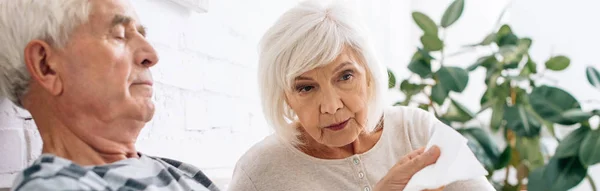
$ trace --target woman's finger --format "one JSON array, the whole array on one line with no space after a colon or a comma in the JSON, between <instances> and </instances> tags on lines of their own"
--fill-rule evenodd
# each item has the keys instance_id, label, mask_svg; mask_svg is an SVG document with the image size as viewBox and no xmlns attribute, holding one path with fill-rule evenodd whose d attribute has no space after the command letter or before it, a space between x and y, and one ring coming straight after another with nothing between
<instances>
[{"instance_id":1,"label":"woman's finger","mask_svg":"<svg viewBox=\"0 0 600 191\"><path fill-rule=\"evenodd\" d=\"M430 190L422 190L425 191L443 191L445 187L446 186L442 186L442 187L436 189Z\"/></svg>"},{"instance_id":2,"label":"woman's finger","mask_svg":"<svg viewBox=\"0 0 600 191\"><path fill-rule=\"evenodd\" d=\"M403 164L411 160L412 160L423 153L425 148L423 147L422 147L418 149L413 151L406 155L397 162L397 164Z\"/></svg>"},{"instance_id":3,"label":"woman's finger","mask_svg":"<svg viewBox=\"0 0 600 191\"><path fill-rule=\"evenodd\" d=\"M413 159L409 161L405 164L409 173L414 174L424 168L430 165L435 163L439 157L441 153L439 147L435 146L433 146L426 152L422 154L417 156Z\"/></svg>"}]
</instances>

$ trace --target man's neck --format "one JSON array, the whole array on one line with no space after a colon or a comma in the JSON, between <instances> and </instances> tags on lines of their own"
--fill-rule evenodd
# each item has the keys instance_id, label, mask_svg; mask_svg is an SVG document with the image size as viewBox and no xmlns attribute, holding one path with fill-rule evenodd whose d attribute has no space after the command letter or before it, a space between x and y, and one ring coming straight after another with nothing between
<instances>
[{"instance_id":1,"label":"man's neck","mask_svg":"<svg viewBox=\"0 0 600 191\"><path fill-rule=\"evenodd\" d=\"M84 120L82 116L75 117L71 115L69 116L61 115L61 112L54 107L44 104L49 102L36 101L26 104L26 107L32 115L35 121L43 141L43 146L42 153L52 154L72 161L77 164L84 166L109 164L117 161L129 158L139 158L138 154L135 148L135 139L131 140L121 141L110 140L103 136L96 135L92 132L87 132L83 127L89 127L116 126L119 124L95 124L93 119ZM35 103L35 107L28 107ZM65 121L71 123L64 123ZM136 135L131 137L138 137Z\"/></svg>"},{"instance_id":2,"label":"man's neck","mask_svg":"<svg viewBox=\"0 0 600 191\"><path fill-rule=\"evenodd\" d=\"M92 143L88 143L69 130L69 128L65 126L55 126L43 125L45 126L38 126L43 142L43 148L42 153L47 153L71 160L75 163L83 166L108 164L129 158L138 158L134 145L124 145L112 142L108 140L98 140L93 142L103 145L103 147L99 147ZM41 123L35 122L39 125L43 124Z\"/></svg>"}]
</instances>

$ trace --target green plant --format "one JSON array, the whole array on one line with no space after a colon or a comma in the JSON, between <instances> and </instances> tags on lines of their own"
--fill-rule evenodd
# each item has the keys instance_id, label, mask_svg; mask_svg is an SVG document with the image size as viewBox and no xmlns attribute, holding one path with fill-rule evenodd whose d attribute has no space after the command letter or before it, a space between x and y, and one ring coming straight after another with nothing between
<instances>
[{"instance_id":1,"label":"green plant","mask_svg":"<svg viewBox=\"0 0 600 191\"><path fill-rule=\"evenodd\" d=\"M500 26L479 43L465 46L465 50L458 53L468 52L472 47L486 47L492 50L490 54L477 59L471 66L464 68L445 65L445 50L446 30L461 17L464 7L464 0L455 0L446 10L439 25L425 14L418 12L412 14L414 21L423 31L423 35L420 39L422 44L413 55L408 68L414 75L396 85L396 78L393 72L389 71L390 88L398 88L406 97L395 105L414 105L425 110L432 111L443 122L453 127L470 140L469 146L490 174L488 178L498 170L506 168L506 178L504 182L493 182L498 190L518 190L527 186L529 190L566 190L577 185L587 176L594 190L596 190L594 183L587 174L587 167L600 162L600 129L592 130L589 120L594 115L600 116L600 109L589 112L582 111L580 104L572 95L562 89L540 84L545 72L565 70L570 64L570 58L560 55L552 56L541 67L529 55L529 49L533 41L529 38L521 38L514 33L509 25ZM487 87L479 102L481 110L477 112L472 112L452 97L449 92L462 93L469 83L469 72L482 68L486 73L484 81ZM541 128L546 128L560 143L553 157L547 155L540 141ZM578 129L562 140L557 139L554 132L554 124L569 125L579 125ZM592 86L600 90L600 72L589 66L585 73ZM477 126L467 126L484 110L491 110L492 114L488 124ZM488 128L494 133L501 133L507 143L505 148L499 148L483 128ZM513 186L507 182L510 169L516 169L518 184ZM418 97L427 97L425 102L419 101ZM522 181L528 177L528 185Z\"/></svg>"}]
</instances>

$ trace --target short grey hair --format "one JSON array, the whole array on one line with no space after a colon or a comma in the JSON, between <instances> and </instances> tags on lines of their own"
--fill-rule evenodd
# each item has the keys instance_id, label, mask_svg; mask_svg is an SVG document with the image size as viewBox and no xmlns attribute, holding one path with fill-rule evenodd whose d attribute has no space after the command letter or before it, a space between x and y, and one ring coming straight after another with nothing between
<instances>
[{"instance_id":1,"label":"short grey hair","mask_svg":"<svg viewBox=\"0 0 600 191\"><path fill-rule=\"evenodd\" d=\"M298 139L299 131L292 125L297 121L297 117L286 102L285 91L291 89L294 78L308 71L325 65L335 60L345 47L349 47L354 52L367 69L367 75L369 83L368 92L369 97L368 102L367 131L372 131L380 120L385 102L384 95L387 88L387 73L385 67L381 66L375 56L372 46L369 42L364 24L357 17L359 13L345 2L338 1L326 2L319 0L304 1L283 14L262 38L259 53L259 69L258 73L262 107L266 120L280 138L295 145L302 144Z\"/></svg>"},{"instance_id":2,"label":"short grey hair","mask_svg":"<svg viewBox=\"0 0 600 191\"><path fill-rule=\"evenodd\" d=\"M55 47L62 47L66 45L70 34L74 28L83 23L87 22L91 6L89 0L0 0L0 7L0 98L7 98L17 105L22 107L20 99L27 91L31 77L25 65L24 50L29 42L36 39L44 41Z\"/></svg>"}]
</instances>

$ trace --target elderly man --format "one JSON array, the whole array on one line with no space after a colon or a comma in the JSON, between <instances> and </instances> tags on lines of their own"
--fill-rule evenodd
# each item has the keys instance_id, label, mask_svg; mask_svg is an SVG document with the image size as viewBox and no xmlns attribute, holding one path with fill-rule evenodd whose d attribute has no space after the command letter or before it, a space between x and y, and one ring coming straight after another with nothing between
<instances>
[{"instance_id":1,"label":"elderly man","mask_svg":"<svg viewBox=\"0 0 600 191\"><path fill-rule=\"evenodd\" d=\"M145 29L141 26L134 10L127 0L0 0L0 96L6 97L31 113L36 123L43 141L43 155L17 177L13 190L218 190L202 172L192 166L173 160L152 157L136 152L135 143L140 131L153 116L154 106L151 100L153 82L149 69L158 62L157 54L145 38Z\"/></svg>"}]
</instances>

